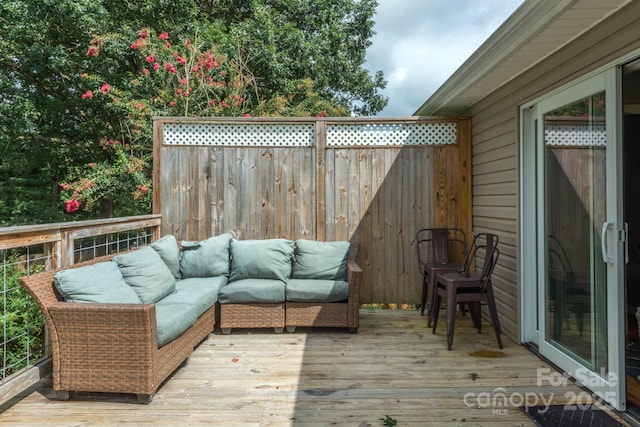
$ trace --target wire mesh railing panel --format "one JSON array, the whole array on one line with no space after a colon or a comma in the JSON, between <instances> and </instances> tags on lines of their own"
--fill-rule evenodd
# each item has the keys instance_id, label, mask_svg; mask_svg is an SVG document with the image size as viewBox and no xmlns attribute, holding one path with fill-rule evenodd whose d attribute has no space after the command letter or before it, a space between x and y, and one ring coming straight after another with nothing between
<instances>
[{"instance_id":1,"label":"wire mesh railing panel","mask_svg":"<svg viewBox=\"0 0 640 427\"><path fill-rule=\"evenodd\" d=\"M112 233L84 238L74 240L74 263L90 260L97 257L124 252L143 245L150 244L154 238L154 230L152 226L145 228L116 233Z\"/></svg>"},{"instance_id":2,"label":"wire mesh railing panel","mask_svg":"<svg viewBox=\"0 0 640 427\"><path fill-rule=\"evenodd\" d=\"M2 364L0 372L0 384L4 383L10 376L35 363L50 353L47 343L43 317L38 307L20 286L18 281L20 277L36 273L45 270L51 261L51 255L43 244L14 249L0 250L2 280L1 296L2 302L2 311L0 315L0 324L2 331L2 338L0 350L0 357Z\"/></svg>"}]
</instances>

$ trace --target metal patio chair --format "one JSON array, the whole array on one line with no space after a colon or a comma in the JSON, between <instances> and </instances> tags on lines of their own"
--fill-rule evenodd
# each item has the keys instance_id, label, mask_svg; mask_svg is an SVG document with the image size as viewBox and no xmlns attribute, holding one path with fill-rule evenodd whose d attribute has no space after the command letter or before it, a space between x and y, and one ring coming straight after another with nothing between
<instances>
[{"instance_id":1,"label":"metal patio chair","mask_svg":"<svg viewBox=\"0 0 640 427\"><path fill-rule=\"evenodd\" d=\"M448 350L451 350L454 332L456 316L456 305L461 304L468 304L473 322L479 333L481 332L481 316L480 303L487 304L499 347L502 349L501 332L492 286L491 277L499 256L498 243L498 236L490 233L480 233L475 236L462 268L460 272L448 273L439 273L436 278L436 287L434 297L434 307L439 307L443 298L446 304L446 319L448 346ZM471 267L477 260L478 255L483 257L482 268L478 271L471 271ZM435 335L439 312L435 311L433 321L433 331Z\"/></svg>"},{"instance_id":2,"label":"metal patio chair","mask_svg":"<svg viewBox=\"0 0 640 427\"><path fill-rule=\"evenodd\" d=\"M418 231L416 235L416 243L420 271L423 277L423 283L421 299L421 315L424 315L425 310L428 306L428 325L431 325L433 310L434 312L433 304L437 273L456 272L462 268L462 263L456 259L453 253L456 249L460 251L458 260L464 259L467 251L466 236L463 230L458 228L423 228Z\"/></svg>"}]
</instances>

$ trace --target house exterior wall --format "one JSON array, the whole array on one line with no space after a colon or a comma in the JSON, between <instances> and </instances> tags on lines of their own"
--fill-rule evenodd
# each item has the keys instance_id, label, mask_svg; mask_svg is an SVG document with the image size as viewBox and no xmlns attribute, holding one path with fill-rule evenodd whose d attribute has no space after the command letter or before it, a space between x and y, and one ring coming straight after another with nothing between
<instances>
[{"instance_id":1,"label":"house exterior wall","mask_svg":"<svg viewBox=\"0 0 640 427\"><path fill-rule=\"evenodd\" d=\"M640 49L640 2L632 2L626 7L566 46L473 105L470 112L472 124L472 225L474 232L484 231L495 232L500 236L501 257L494 273L494 288L503 332L513 339L520 341L520 295L519 272L521 261L519 257L519 173L519 107L524 104L578 78Z\"/></svg>"}]
</instances>

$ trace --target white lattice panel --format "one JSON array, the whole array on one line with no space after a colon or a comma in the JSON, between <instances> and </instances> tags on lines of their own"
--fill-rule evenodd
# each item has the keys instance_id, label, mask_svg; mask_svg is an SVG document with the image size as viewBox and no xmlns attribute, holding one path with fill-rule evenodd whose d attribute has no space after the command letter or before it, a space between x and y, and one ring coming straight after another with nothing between
<instances>
[{"instance_id":1,"label":"white lattice panel","mask_svg":"<svg viewBox=\"0 0 640 427\"><path fill-rule=\"evenodd\" d=\"M327 146L349 146L353 145L380 146L409 145L445 145L457 143L457 123L428 123L420 124L410 123L406 124L398 123L377 123L375 124L332 124L327 126Z\"/></svg>"},{"instance_id":2,"label":"white lattice panel","mask_svg":"<svg viewBox=\"0 0 640 427\"><path fill-rule=\"evenodd\" d=\"M288 124L284 125L268 124L215 124L165 123L163 128L164 132L164 144L177 145L241 146L313 146L314 127L312 124Z\"/></svg>"},{"instance_id":3,"label":"white lattice panel","mask_svg":"<svg viewBox=\"0 0 640 427\"><path fill-rule=\"evenodd\" d=\"M603 124L597 124L593 126L577 124L573 125L562 124L558 125L551 124L545 127L545 143L547 146L568 147L606 147L606 130Z\"/></svg>"}]
</instances>

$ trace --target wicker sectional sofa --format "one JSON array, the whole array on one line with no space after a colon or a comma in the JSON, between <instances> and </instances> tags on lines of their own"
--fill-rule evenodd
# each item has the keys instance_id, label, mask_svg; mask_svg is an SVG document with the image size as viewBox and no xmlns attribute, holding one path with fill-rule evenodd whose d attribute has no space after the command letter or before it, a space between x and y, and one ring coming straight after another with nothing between
<instances>
[{"instance_id":1,"label":"wicker sectional sofa","mask_svg":"<svg viewBox=\"0 0 640 427\"><path fill-rule=\"evenodd\" d=\"M228 233L199 242L177 242L174 236L166 236L150 245L124 253L77 264L70 268L44 272L21 278L20 283L35 300L43 312L51 339L53 372L53 388L61 399L68 399L72 391L124 393L136 394L141 402L148 403L161 385L190 355L199 344L214 331L218 310L222 332L229 333L232 328L273 328L280 333L285 326L292 332L296 326L344 327L355 333L358 327L359 285L362 272L354 260L356 247L346 242L317 242L301 240L296 242L280 239L237 241ZM293 286L287 300L287 283Z\"/></svg>"}]
</instances>

